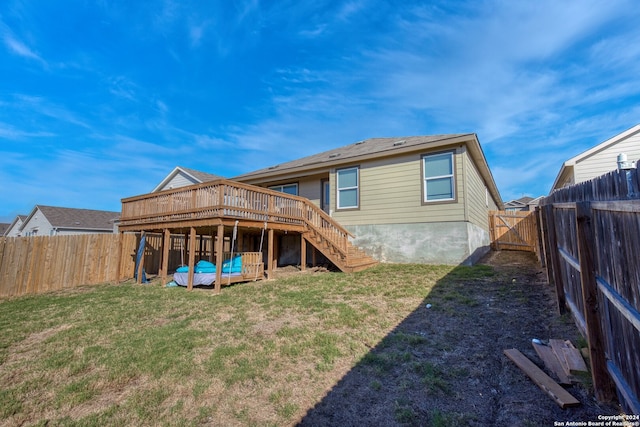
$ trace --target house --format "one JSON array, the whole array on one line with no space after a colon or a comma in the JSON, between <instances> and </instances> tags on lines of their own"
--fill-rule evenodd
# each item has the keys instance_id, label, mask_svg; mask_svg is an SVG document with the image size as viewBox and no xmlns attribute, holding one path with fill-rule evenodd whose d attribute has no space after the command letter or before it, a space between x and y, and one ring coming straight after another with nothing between
<instances>
[{"instance_id":1,"label":"house","mask_svg":"<svg viewBox=\"0 0 640 427\"><path fill-rule=\"evenodd\" d=\"M488 211L505 208L476 134L443 135L368 139L343 147L272 166L229 179L222 178L171 189L162 189L178 175L173 172L151 193L123 198L119 232L137 232L141 237L150 232L161 236L161 245L155 249L163 254L161 265L154 266L163 281L176 264L172 259L178 238L182 264L187 263L187 289L201 282L196 280L196 261L206 259L215 266L215 277L206 279L219 292L222 285L236 283L234 278L223 274L226 262L236 256L251 256L247 268L265 265L267 277L271 277L278 265L324 265L326 260L343 272L357 272L382 262L472 264L490 249ZM252 280L262 277L258 269ZM137 272L144 268L143 256Z\"/></svg>"},{"instance_id":2,"label":"house","mask_svg":"<svg viewBox=\"0 0 640 427\"><path fill-rule=\"evenodd\" d=\"M16 217L8 227L5 231L4 234L5 237L18 237L22 234L19 233L23 223L27 216L25 215L17 215Z\"/></svg>"},{"instance_id":3,"label":"house","mask_svg":"<svg viewBox=\"0 0 640 427\"><path fill-rule=\"evenodd\" d=\"M98 233L114 233L116 231L115 222L121 214L118 212L84 209L57 207L40 205L36 205L28 216L25 218L20 230L22 236L34 236L43 235L47 236L79 234Z\"/></svg>"},{"instance_id":4,"label":"house","mask_svg":"<svg viewBox=\"0 0 640 427\"><path fill-rule=\"evenodd\" d=\"M0 236L4 236L4 235L8 229L11 224L9 223L0 223Z\"/></svg>"},{"instance_id":5,"label":"house","mask_svg":"<svg viewBox=\"0 0 640 427\"><path fill-rule=\"evenodd\" d=\"M509 201L504 204L505 211L524 211L528 210L528 203L534 198L526 196L518 199L513 200Z\"/></svg>"},{"instance_id":6,"label":"house","mask_svg":"<svg viewBox=\"0 0 640 427\"><path fill-rule=\"evenodd\" d=\"M534 198L527 196L525 196L518 199L512 200L504 204L504 211L534 211L540 200L543 197L541 196Z\"/></svg>"},{"instance_id":7,"label":"house","mask_svg":"<svg viewBox=\"0 0 640 427\"><path fill-rule=\"evenodd\" d=\"M568 160L564 162L552 186L551 191L589 180L617 169L618 155L625 154L632 164L640 158L640 123L632 128L625 131Z\"/></svg>"},{"instance_id":8,"label":"house","mask_svg":"<svg viewBox=\"0 0 640 427\"><path fill-rule=\"evenodd\" d=\"M503 208L503 203L476 134L451 134L447 135L374 138L238 176L232 180L305 197L317 205L354 236L353 243L378 260L384 262L419 263L472 264L490 249L488 211Z\"/></svg>"},{"instance_id":9,"label":"house","mask_svg":"<svg viewBox=\"0 0 640 427\"><path fill-rule=\"evenodd\" d=\"M211 174L179 166L176 166L151 192L157 192L190 185L217 180L223 178L220 176Z\"/></svg>"}]
</instances>

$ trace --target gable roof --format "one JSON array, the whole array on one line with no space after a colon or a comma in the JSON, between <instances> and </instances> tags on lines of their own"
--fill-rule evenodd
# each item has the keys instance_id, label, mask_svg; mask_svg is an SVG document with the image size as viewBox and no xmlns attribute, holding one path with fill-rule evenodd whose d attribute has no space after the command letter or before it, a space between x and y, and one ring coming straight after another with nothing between
<instances>
[{"instance_id":1,"label":"gable roof","mask_svg":"<svg viewBox=\"0 0 640 427\"><path fill-rule=\"evenodd\" d=\"M23 223L23 228L35 214L39 211L44 215L53 228L92 230L113 230L114 221L120 217L120 212L71 208L36 205L32 211Z\"/></svg>"},{"instance_id":2,"label":"gable roof","mask_svg":"<svg viewBox=\"0 0 640 427\"><path fill-rule=\"evenodd\" d=\"M13 229L16 227L18 227L17 229L19 230L21 226L24 222L27 217L27 215L17 215L14 219L9 225L7 229L5 230L3 234L6 235Z\"/></svg>"},{"instance_id":3,"label":"gable roof","mask_svg":"<svg viewBox=\"0 0 640 427\"><path fill-rule=\"evenodd\" d=\"M498 204L502 206L502 200L475 132L466 134L449 134L425 136L416 136L373 138L305 157L247 173L231 178L243 182L256 183L287 174L308 174L314 171L320 171L345 164L425 150L430 150L457 144L466 144L471 156L474 160L492 196Z\"/></svg>"},{"instance_id":4,"label":"gable roof","mask_svg":"<svg viewBox=\"0 0 640 427\"><path fill-rule=\"evenodd\" d=\"M3 236L9 228L11 224L12 223L0 223L0 236Z\"/></svg>"},{"instance_id":5,"label":"gable roof","mask_svg":"<svg viewBox=\"0 0 640 427\"><path fill-rule=\"evenodd\" d=\"M505 203L505 207L523 207L528 205L534 198L527 196L525 196L518 199L512 200Z\"/></svg>"},{"instance_id":6,"label":"gable roof","mask_svg":"<svg viewBox=\"0 0 640 427\"><path fill-rule=\"evenodd\" d=\"M233 178L245 178L279 174L284 171L300 169L310 169L337 165L366 158L372 158L388 156L414 150L420 147L442 145L441 142L448 142L465 136L470 137L475 134L450 134L446 135L400 137L375 138L359 141L355 143L298 159L250 172Z\"/></svg>"},{"instance_id":7,"label":"gable roof","mask_svg":"<svg viewBox=\"0 0 640 427\"><path fill-rule=\"evenodd\" d=\"M151 192L155 192L159 191L177 175L182 173L189 177L198 183L213 181L224 177L217 175L192 169L179 166L176 166Z\"/></svg>"},{"instance_id":8,"label":"gable roof","mask_svg":"<svg viewBox=\"0 0 640 427\"><path fill-rule=\"evenodd\" d=\"M574 166L578 163L591 156L639 132L640 132L640 124L635 126L591 148L565 161L562 166L550 190L556 189L561 179L569 174L573 173Z\"/></svg>"}]
</instances>

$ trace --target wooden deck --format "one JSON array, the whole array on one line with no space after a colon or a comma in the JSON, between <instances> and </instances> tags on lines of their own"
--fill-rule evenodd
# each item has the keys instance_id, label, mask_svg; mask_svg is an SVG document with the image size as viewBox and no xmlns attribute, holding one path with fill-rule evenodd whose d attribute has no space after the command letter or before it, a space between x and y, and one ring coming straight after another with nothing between
<instances>
[{"instance_id":1,"label":"wooden deck","mask_svg":"<svg viewBox=\"0 0 640 427\"><path fill-rule=\"evenodd\" d=\"M173 233L190 233L190 244L195 244L196 236L201 235L215 236L220 246L215 252L222 254L222 242L231 229L259 233L263 230L267 230L268 274L275 268L274 233L295 233L301 236L301 257L300 264L303 268L307 264L306 247L307 241L340 269L346 272L360 271L378 263L350 243L349 238L354 236L308 199L225 179L122 199L122 214L119 226L120 232L163 232L167 239ZM189 266L193 266L192 255L196 248L190 248Z\"/></svg>"}]
</instances>

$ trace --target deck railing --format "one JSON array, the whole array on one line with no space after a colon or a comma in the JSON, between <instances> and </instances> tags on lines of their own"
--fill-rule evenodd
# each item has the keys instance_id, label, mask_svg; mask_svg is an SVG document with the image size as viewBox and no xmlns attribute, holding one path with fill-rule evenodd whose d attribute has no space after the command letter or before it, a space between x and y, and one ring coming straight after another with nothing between
<instances>
[{"instance_id":1,"label":"deck railing","mask_svg":"<svg viewBox=\"0 0 640 427\"><path fill-rule=\"evenodd\" d=\"M166 223L223 218L291 225L296 225L306 228L312 228L323 236L336 250L346 253L348 245L348 239L351 234L311 201L305 198L233 181L222 179L215 181L122 199L122 212L120 222L121 227L139 226L140 230L151 225L155 226Z\"/></svg>"}]
</instances>

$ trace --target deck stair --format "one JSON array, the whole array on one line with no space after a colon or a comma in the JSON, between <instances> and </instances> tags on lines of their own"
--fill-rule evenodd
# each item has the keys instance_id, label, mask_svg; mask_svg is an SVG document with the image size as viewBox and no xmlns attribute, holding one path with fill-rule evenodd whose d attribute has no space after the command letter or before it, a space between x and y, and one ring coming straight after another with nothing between
<instances>
[{"instance_id":1,"label":"deck stair","mask_svg":"<svg viewBox=\"0 0 640 427\"><path fill-rule=\"evenodd\" d=\"M353 245L350 241L346 240L343 248L335 244L323 234L322 230L314 227L309 227L308 231L303 234L304 238L326 257L330 260L343 272L358 272L377 265L378 261L369 256L361 249Z\"/></svg>"}]
</instances>

